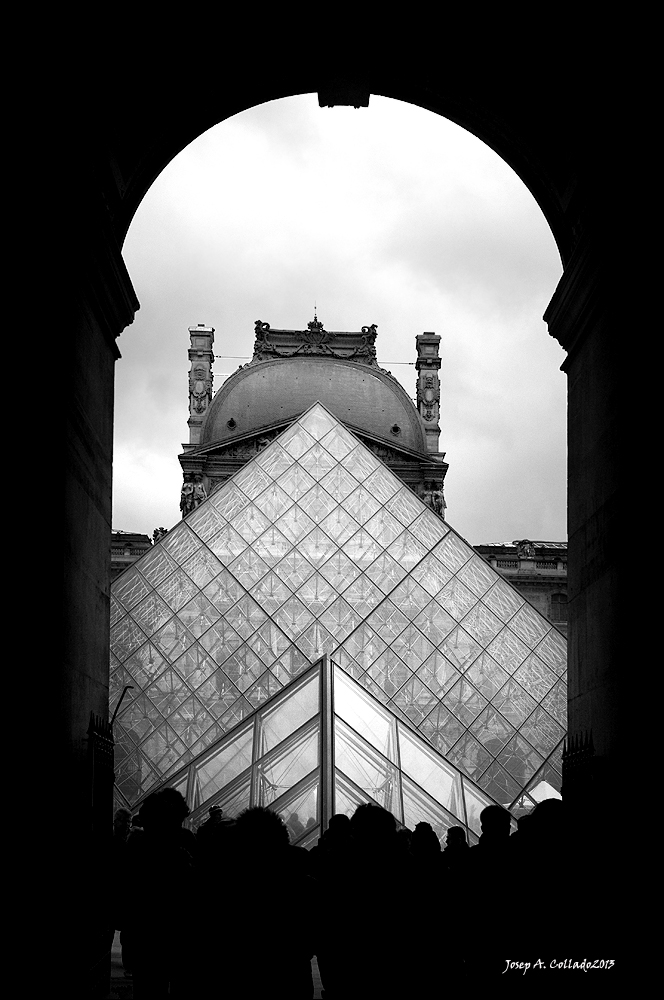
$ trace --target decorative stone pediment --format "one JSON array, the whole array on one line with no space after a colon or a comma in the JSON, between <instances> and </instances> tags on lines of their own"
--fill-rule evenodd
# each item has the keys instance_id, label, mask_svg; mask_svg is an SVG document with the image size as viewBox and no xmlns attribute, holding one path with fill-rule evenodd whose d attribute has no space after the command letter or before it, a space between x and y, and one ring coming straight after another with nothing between
<instances>
[{"instance_id":1,"label":"decorative stone pediment","mask_svg":"<svg viewBox=\"0 0 664 1000\"><path fill-rule=\"evenodd\" d=\"M344 332L326 331L316 315L304 331L272 329L269 323L257 320L255 324L255 336L254 352L251 364L272 359L311 355L332 357L341 360L352 361L378 368L375 344L377 333L376 325L363 326L359 332Z\"/></svg>"}]
</instances>

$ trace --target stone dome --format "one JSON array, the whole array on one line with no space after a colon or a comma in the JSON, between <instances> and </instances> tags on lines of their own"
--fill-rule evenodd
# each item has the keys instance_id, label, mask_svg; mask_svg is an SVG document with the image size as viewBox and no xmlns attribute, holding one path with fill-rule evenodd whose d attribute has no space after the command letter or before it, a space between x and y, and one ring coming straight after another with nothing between
<instances>
[{"instance_id":1,"label":"stone dome","mask_svg":"<svg viewBox=\"0 0 664 1000\"><path fill-rule=\"evenodd\" d=\"M235 439L284 422L290 422L318 401L349 427L411 451L427 454L424 424L411 400L398 382L376 367L318 355L260 361L246 366L229 377L213 398L202 426L199 448L229 444Z\"/></svg>"}]
</instances>

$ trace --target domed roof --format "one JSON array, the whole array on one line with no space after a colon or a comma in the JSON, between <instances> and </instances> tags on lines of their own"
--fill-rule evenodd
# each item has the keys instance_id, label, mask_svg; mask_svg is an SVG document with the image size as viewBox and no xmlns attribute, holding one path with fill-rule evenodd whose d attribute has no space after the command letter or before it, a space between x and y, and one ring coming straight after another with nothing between
<instances>
[{"instance_id":1,"label":"domed roof","mask_svg":"<svg viewBox=\"0 0 664 1000\"><path fill-rule=\"evenodd\" d=\"M200 448L229 443L234 439L276 424L293 420L318 401L345 424L389 443L421 453L427 453L424 425L414 405L400 384L377 366L318 354L254 361L231 376L213 398L202 427Z\"/></svg>"}]
</instances>

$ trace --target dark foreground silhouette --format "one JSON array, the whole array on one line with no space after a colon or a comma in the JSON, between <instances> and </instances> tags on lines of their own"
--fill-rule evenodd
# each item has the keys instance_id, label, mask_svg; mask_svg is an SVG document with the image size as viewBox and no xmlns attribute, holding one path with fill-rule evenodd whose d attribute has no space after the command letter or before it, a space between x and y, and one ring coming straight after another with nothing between
<instances>
[{"instance_id":1,"label":"dark foreground silhouette","mask_svg":"<svg viewBox=\"0 0 664 1000\"><path fill-rule=\"evenodd\" d=\"M135 1000L278 998L309 1000L314 996L311 959L316 955L326 1000L439 996L504 974L506 959L530 952L552 954L566 943L560 936L564 919L562 897L544 875L560 863L565 838L563 802L551 800L539 804L511 836L511 816L499 806L488 806L480 815L482 834L474 848L468 845L463 827L448 828L444 851L434 829L423 821L413 831L399 830L393 814L371 803L358 806L352 817L336 815L311 852L289 843L297 816L286 824L279 815L264 807L247 808L236 820L227 820L216 806L195 834L182 827L189 810L181 794L168 788L147 798L133 824L128 813L116 816L113 861L114 905L111 920L121 932L123 966L133 982Z\"/></svg>"}]
</instances>

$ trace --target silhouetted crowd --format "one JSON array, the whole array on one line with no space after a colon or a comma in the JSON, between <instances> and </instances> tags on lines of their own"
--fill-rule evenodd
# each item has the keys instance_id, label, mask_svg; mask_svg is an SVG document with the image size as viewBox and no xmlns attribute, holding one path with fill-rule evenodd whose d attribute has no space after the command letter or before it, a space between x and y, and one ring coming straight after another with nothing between
<instances>
[{"instance_id":1,"label":"silhouetted crowd","mask_svg":"<svg viewBox=\"0 0 664 1000\"><path fill-rule=\"evenodd\" d=\"M215 805L195 834L182 826L189 812L183 798L175 789L164 789L147 798L134 820L126 810L118 810L114 821L112 895L114 901L113 926L120 931L124 972L133 979L134 1000L211 997L309 1000L313 997L312 958L316 955L325 1000L437 997L502 974L508 958L533 951L545 955L563 946L564 905L556 873L564 863L564 809L561 800L545 800L520 821L512 834L510 813L494 804L480 813L481 835L476 846L469 847L463 827L448 828L444 850L430 823L420 821L413 831L399 828L393 814L373 804L359 805L352 816L336 815L311 851L291 844L291 835L307 828L293 813L287 822L267 808L253 806L231 821Z\"/></svg>"}]
</instances>

